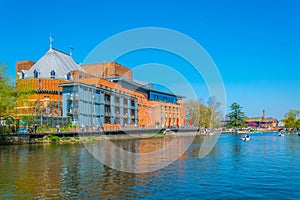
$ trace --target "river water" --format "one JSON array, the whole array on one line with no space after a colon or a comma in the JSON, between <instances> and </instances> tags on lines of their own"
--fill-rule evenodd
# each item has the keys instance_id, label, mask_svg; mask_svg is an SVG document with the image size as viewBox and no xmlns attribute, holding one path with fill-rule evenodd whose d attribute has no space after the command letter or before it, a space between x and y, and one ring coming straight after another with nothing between
<instances>
[{"instance_id":1,"label":"river water","mask_svg":"<svg viewBox=\"0 0 300 200\"><path fill-rule=\"evenodd\" d=\"M277 133L256 133L251 135L251 140L246 142L240 140L240 136L228 134L221 135L213 150L204 158L199 159L199 150L205 137L211 136L197 136L188 150L178 159L166 167L157 171L146 173L129 173L116 170L102 164L90 154L83 144L52 144L0 146L0 199L125 199L129 198L134 199L233 199L300 199L300 139L298 135L288 135L280 138ZM134 147L141 152L143 148L156 149L157 145L165 142L166 138L156 138L154 139L137 139L116 141L116 144L120 145L127 149ZM118 159L122 164L125 158L119 155ZM185 141L189 141L192 137L181 137ZM147 162L139 162L139 165L147 165Z\"/></svg>"}]
</instances>

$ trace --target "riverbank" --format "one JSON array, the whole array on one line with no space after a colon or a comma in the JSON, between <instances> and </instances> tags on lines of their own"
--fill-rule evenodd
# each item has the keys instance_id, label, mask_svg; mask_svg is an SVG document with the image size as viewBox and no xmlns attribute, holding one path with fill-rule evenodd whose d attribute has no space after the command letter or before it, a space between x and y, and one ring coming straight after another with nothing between
<instances>
[{"instance_id":1,"label":"riverbank","mask_svg":"<svg viewBox=\"0 0 300 200\"><path fill-rule=\"evenodd\" d=\"M140 130L115 131L99 132L72 132L50 133L28 134L16 134L0 135L0 145L9 145L32 144L43 144L52 143L67 144L82 143L100 140L116 140L137 139L156 138L161 137L165 137L203 135L214 135L210 133L197 132L197 129L193 128L182 128L184 129L179 129L166 133L165 133L158 129L147 129L142 131ZM270 131L264 130L265 131L247 132L235 131L221 132L221 134L245 134L273 132L279 132L274 130Z\"/></svg>"},{"instance_id":2,"label":"riverbank","mask_svg":"<svg viewBox=\"0 0 300 200\"><path fill-rule=\"evenodd\" d=\"M97 135L86 136L64 137L60 137L53 135L47 135L41 138L33 138L14 136L5 136L5 138L1 137L0 140L0 145L11 145L32 144L45 144L50 143L69 144L82 143L95 141L106 140L118 140L139 139L155 138L168 137L180 137L198 135L197 132L189 132L185 133L169 134L158 133L154 133L130 135Z\"/></svg>"},{"instance_id":3,"label":"riverbank","mask_svg":"<svg viewBox=\"0 0 300 200\"><path fill-rule=\"evenodd\" d=\"M172 131L166 134L160 129L155 129L133 130L125 130L127 131L121 130L110 131L86 132L70 132L50 133L28 134L16 134L0 135L0 145L9 145L30 144L53 143L67 144L88 142L98 140L109 140L132 139L138 139L158 137L175 136L188 136L197 134L197 129L193 128L181 128Z\"/></svg>"}]
</instances>

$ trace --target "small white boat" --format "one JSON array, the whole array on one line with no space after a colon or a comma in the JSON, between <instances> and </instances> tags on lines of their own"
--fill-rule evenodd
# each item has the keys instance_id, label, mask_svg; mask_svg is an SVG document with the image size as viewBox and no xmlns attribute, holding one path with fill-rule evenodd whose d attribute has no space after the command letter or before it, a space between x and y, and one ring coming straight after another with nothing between
<instances>
[{"instance_id":1,"label":"small white boat","mask_svg":"<svg viewBox=\"0 0 300 200\"><path fill-rule=\"evenodd\" d=\"M167 128L163 133L166 135L176 135L176 132L172 131L171 129Z\"/></svg>"},{"instance_id":2,"label":"small white boat","mask_svg":"<svg viewBox=\"0 0 300 200\"><path fill-rule=\"evenodd\" d=\"M241 137L241 140L245 141L249 141L250 140L250 136L249 135L245 135Z\"/></svg>"},{"instance_id":3,"label":"small white boat","mask_svg":"<svg viewBox=\"0 0 300 200\"><path fill-rule=\"evenodd\" d=\"M284 137L285 136L284 133L279 133L279 134L280 137Z\"/></svg>"}]
</instances>

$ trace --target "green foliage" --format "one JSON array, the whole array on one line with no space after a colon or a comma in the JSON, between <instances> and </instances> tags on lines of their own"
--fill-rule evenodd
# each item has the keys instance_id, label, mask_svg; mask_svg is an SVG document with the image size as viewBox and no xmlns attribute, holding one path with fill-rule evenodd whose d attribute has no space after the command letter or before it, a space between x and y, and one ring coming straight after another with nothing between
<instances>
[{"instance_id":1,"label":"green foliage","mask_svg":"<svg viewBox=\"0 0 300 200\"><path fill-rule=\"evenodd\" d=\"M87 139L88 142L90 142L94 140L94 137L90 136L88 136Z\"/></svg>"},{"instance_id":2,"label":"green foliage","mask_svg":"<svg viewBox=\"0 0 300 200\"><path fill-rule=\"evenodd\" d=\"M65 137L62 139L66 141L70 140L70 137Z\"/></svg>"},{"instance_id":3,"label":"green foliage","mask_svg":"<svg viewBox=\"0 0 300 200\"><path fill-rule=\"evenodd\" d=\"M5 73L5 71L7 67L5 64L0 64L0 120L4 118L11 117L13 116L13 110L15 102L15 91L13 87L12 88L11 80L8 75L8 74Z\"/></svg>"},{"instance_id":4,"label":"green foliage","mask_svg":"<svg viewBox=\"0 0 300 200\"><path fill-rule=\"evenodd\" d=\"M61 139L59 137L54 135L50 135L50 141L53 142L59 141Z\"/></svg>"},{"instance_id":5,"label":"green foliage","mask_svg":"<svg viewBox=\"0 0 300 200\"><path fill-rule=\"evenodd\" d=\"M72 123L71 128L78 128L78 126L77 122L73 124Z\"/></svg>"},{"instance_id":6,"label":"green foliage","mask_svg":"<svg viewBox=\"0 0 300 200\"><path fill-rule=\"evenodd\" d=\"M26 122L26 124L32 125L37 124L38 120L36 119L34 115L25 115L27 116L22 116L22 121L25 122Z\"/></svg>"},{"instance_id":7,"label":"green foliage","mask_svg":"<svg viewBox=\"0 0 300 200\"><path fill-rule=\"evenodd\" d=\"M220 103L216 101L215 97L211 97L208 102L207 105L201 100L190 100L186 102L186 114L188 118L192 119L193 125L196 126L207 128L212 128L217 127L220 125L221 117L222 119L221 114L218 110Z\"/></svg>"},{"instance_id":8,"label":"green foliage","mask_svg":"<svg viewBox=\"0 0 300 200\"><path fill-rule=\"evenodd\" d=\"M242 107L238 104L237 103L233 103L230 107L231 111L227 116L228 120L228 126L232 128L240 128L244 126L245 126L245 116L244 112L241 111Z\"/></svg>"},{"instance_id":9,"label":"green foliage","mask_svg":"<svg viewBox=\"0 0 300 200\"><path fill-rule=\"evenodd\" d=\"M64 132L69 131L70 131L71 125L72 124L67 124L69 125L65 125L60 128L60 131Z\"/></svg>"},{"instance_id":10,"label":"green foliage","mask_svg":"<svg viewBox=\"0 0 300 200\"><path fill-rule=\"evenodd\" d=\"M300 114L300 110L291 110L287 112L284 117L281 121L284 123L286 129L287 128L300 128L300 117L299 119Z\"/></svg>"}]
</instances>

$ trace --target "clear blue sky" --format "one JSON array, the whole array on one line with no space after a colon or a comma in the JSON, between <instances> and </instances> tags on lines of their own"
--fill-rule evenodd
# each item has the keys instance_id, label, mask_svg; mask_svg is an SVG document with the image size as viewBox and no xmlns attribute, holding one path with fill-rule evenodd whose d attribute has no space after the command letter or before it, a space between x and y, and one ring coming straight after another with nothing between
<instances>
[{"instance_id":1,"label":"clear blue sky","mask_svg":"<svg viewBox=\"0 0 300 200\"><path fill-rule=\"evenodd\" d=\"M129 29L141 27L160 27L169 28L183 33L191 37L201 44L210 55L218 67L223 78L227 96L227 107L234 102L240 103L247 116L260 116L264 108L268 116L280 118L290 109L300 109L300 9L300 2L296 0L250 0L225 0L164 1L160 0L142 1L99 1L66 1L62 0L44 1L13 1L0 1L0 62L6 62L9 66L9 72L15 75L15 63L20 60L30 59L36 61L49 49L49 32L53 35L55 48L68 52L70 44L75 48L73 56L78 63L82 62L90 51L102 41L115 34ZM145 61L130 56L119 61L130 68Z\"/></svg>"}]
</instances>

